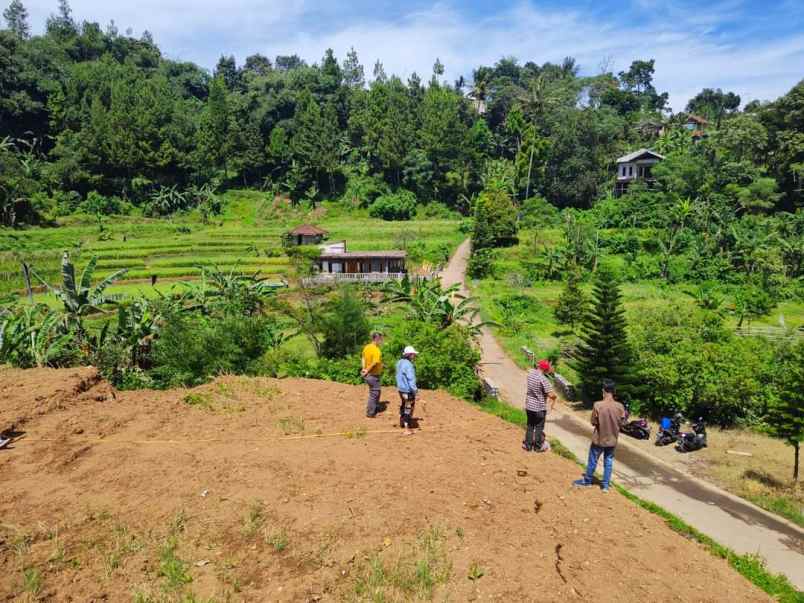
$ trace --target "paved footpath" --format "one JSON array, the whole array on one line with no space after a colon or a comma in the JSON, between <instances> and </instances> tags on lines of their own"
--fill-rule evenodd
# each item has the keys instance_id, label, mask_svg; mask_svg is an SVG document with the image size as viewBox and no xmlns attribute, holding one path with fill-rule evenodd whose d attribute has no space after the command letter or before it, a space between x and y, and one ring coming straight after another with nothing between
<instances>
[{"instance_id":1,"label":"paved footpath","mask_svg":"<svg viewBox=\"0 0 804 603\"><path fill-rule=\"evenodd\" d=\"M757 553L766 559L768 569L785 574L798 589L804 590L804 532L801 528L715 486L680 470L621 439L617 451L615 466L615 480L642 498L656 503L720 543L740 553ZM480 338L482 372L497 386L504 401L516 407L523 407L526 375L506 354L489 329L484 329ZM591 426L570 411L557 409L548 416L546 431L550 437L556 437L580 459L587 459ZM466 263L470 254L469 240L461 244L442 274L444 285L463 283Z\"/></svg>"}]
</instances>

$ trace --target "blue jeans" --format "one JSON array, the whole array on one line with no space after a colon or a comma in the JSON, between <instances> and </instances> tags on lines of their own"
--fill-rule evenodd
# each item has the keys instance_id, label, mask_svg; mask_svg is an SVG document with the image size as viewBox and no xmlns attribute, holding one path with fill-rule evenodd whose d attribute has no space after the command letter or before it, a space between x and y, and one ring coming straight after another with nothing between
<instances>
[{"instance_id":1,"label":"blue jeans","mask_svg":"<svg viewBox=\"0 0 804 603\"><path fill-rule=\"evenodd\" d=\"M615 447L603 447L592 444L589 451L587 467L583 480L587 484L592 484L594 473L596 469L600 455L604 453L604 473L602 483L602 488L609 488L611 477L613 470Z\"/></svg>"}]
</instances>

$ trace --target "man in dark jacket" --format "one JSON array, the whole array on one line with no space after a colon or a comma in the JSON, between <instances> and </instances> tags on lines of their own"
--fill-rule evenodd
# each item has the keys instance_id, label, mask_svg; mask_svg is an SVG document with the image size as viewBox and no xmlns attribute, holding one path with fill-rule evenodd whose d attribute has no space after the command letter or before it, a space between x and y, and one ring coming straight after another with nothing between
<instances>
[{"instance_id":1,"label":"man in dark jacket","mask_svg":"<svg viewBox=\"0 0 804 603\"><path fill-rule=\"evenodd\" d=\"M602 483L602 489L604 493L609 491L611 476L613 471L614 455L620 430L626 419L626 413L623 405L615 400L615 383L609 379L603 381L603 399L594 404L591 422L594 427L586 471L582 479L574 481L573 485L579 487L588 487L592 485L594 474L601 452L604 456L604 473Z\"/></svg>"}]
</instances>

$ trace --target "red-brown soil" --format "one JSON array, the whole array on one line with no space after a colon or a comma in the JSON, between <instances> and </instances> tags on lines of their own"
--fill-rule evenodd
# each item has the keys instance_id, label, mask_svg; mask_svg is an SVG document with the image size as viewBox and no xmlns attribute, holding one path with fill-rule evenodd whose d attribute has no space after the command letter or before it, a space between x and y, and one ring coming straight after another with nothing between
<instances>
[{"instance_id":1,"label":"red-brown soil","mask_svg":"<svg viewBox=\"0 0 804 603\"><path fill-rule=\"evenodd\" d=\"M356 600L401 601L424 599L459 601L768 601L766 597L727 565L617 494L570 488L580 469L555 454L525 454L520 448L521 430L440 392L425 392L426 408L419 404L420 430L407 438L396 425L394 391L383 390L391 405L378 419L364 418L364 388L318 381L226 378L193 390L115 392L88 368L67 370L0 370L0 430L12 426L25 434L0 454L0 600L107 601L323 601Z\"/></svg>"}]
</instances>

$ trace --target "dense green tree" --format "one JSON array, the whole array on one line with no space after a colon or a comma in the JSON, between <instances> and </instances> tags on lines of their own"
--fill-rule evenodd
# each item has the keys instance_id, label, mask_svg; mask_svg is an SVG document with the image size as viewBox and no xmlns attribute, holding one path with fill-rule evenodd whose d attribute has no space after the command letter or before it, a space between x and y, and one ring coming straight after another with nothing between
<instances>
[{"instance_id":1,"label":"dense green tree","mask_svg":"<svg viewBox=\"0 0 804 603\"><path fill-rule=\"evenodd\" d=\"M580 286L580 278L577 273L573 272L568 275L564 288L560 294L554 312L555 318L560 324L569 325L574 332L576 325L581 323L586 315L588 305L588 301Z\"/></svg>"},{"instance_id":2,"label":"dense green tree","mask_svg":"<svg viewBox=\"0 0 804 603\"><path fill-rule=\"evenodd\" d=\"M20 0L12 0L9 6L4 10L3 15L6 22L7 29L18 36L19 38L26 39L30 37L30 26L28 22L28 12Z\"/></svg>"},{"instance_id":3,"label":"dense green tree","mask_svg":"<svg viewBox=\"0 0 804 603\"><path fill-rule=\"evenodd\" d=\"M594 284L591 305L581 328L581 342L574 356L573 366L580 378L582 398L588 403L597 400L601 394L601 384L604 379L611 379L616 383L618 394L626 400L631 396L633 385L633 354L627 336L625 315L619 283L613 271L606 267L598 271Z\"/></svg>"},{"instance_id":4,"label":"dense green tree","mask_svg":"<svg viewBox=\"0 0 804 603\"><path fill-rule=\"evenodd\" d=\"M779 394L778 399L771 407L767 419L770 433L776 437L781 439L794 448L794 456L793 479L797 482L799 478L799 461L801 444L804 440L804 341L799 341L794 344L788 345L780 351L778 362L778 380Z\"/></svg>"},{"instance_id":5,"label":"dense green tree","mask_svg":"<svg viewBox=\"0 0 804 603\"><path fill-rule=\"evenodd\" d=\"M486 190L478 197L475 207L475 222L472 237L472 244L473 250L507 246L515 244L517 232L516 217L516 212L510 197L504 190Z\"/></svg>"},{"instance_id":6,"label":"dense green tree","mask_svg":"<svg viewBox=\"0 0 804 603\"><path fill-rule=\"evenodd\" d=\"M342 137L339 127L336 109L332 103L326 103L322 109L310 93L300 101L295 118L296 131L293 136L291 145L294 155L305 165L309 167L316 178L322 177L326 178L329 192L335 192L335 175L338 169L340 156L342 148Z\"/></svg>"},{"instance_id":7,"label":"dense green tree","mask_svg":"<svg viewBox=\"0 0 804 603\"><path fill-rule=\"evenodd\" d=\"M342 65L343 81L346 86L351 89L362 89L365 84L365 78L364 69L359 60L357 53L353 47L351 47Z\"/></svg>"},{"instance_id":8,"label":"dense green tree","mask_svg":"<svg viewBox=\"0 0 804 603\"><path fill-rule=\"evenodd\" d=\"M208 101L201 119L199 131L199 151L203 160L216 168L222 168L224 172L224 177L228 177L227 162L234 143L232 137L231 118L226 85L223 77L216 77L210 83Z\"/></svg>"},{"instance_id":9,"label":"dense green tree","mask_svg":"<svg viewBox=\"0 0 804 603\"><path fill-rule=\"evenodd\" d=\"M321 344L321 354L328 358L342 358L354 353L369 339L370 327L365 311L365 304L348 288L342 288L321 317L321 331L323 335L323 340Z\"/></svg>"},{"instance_id":10,"label":"dense green tree","mask_svg":"<svg viewBox=\"0 0 804 603\"><path fill-rule=\"evenodd\" d=\"M736 111L739 107L741 101L740 96L732 92L724 92L719 88L717 89L705 88L689 101L686 107L686 111L700 115L715 122L716 127L720 127L721 122L725 116Z\"/></svg>"}]
</instances>

